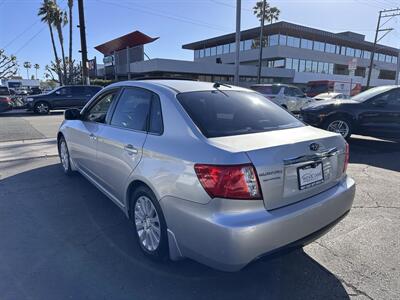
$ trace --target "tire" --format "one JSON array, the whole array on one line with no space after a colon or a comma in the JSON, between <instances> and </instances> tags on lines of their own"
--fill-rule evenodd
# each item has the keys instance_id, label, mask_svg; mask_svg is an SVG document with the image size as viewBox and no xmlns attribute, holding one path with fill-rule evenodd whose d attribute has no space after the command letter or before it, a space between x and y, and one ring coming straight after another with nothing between
<instances>
[{"instance_id":1,"label":"tire","mask_svg":"<svg viewBox=\"0 0 400 300\"><path fill-rule=\"evenodd\" d=\"M62 135L58 142L59 158L60 158L61 166L64 172L67 176L71 176L74 173L71 168L71 164L69 152L65 139Z\"/></svg>"},{"instance_id":2,"label":"tire","mask_svg":"<svg viewBox=\"0 0 400 300\"><path fill-rule=\"evenodd\" d=\"M34 112L37 114L46 115L44 114L49 114L50 110L50 107L48 103L46 102L40 101L42 102L37 102L34 106Z\"/></svg>"},{"instance_id":3,"label":"tire","mask_svg":"<svg viewBox=\"0 0 400 300\"><path fill-rule=\"evenodd\" d=\"M338 116L332 116L325 121L324 124L323 128L328 131L339 133L341 134L343 138L348 139L349 139L352 133L353 127L352 128L352 123L349 118Z\"/></svg>"},{"instance_id":4,"label":"tire","mask_svg":"<svg viewBox=\"0 0 400 300\"><path fill-rule=\"evenodd\" d=\"M133 223L136 239L143 253L148 257L155 260L166 260L168 257L168 250L167 227L161 208L153 192L147 186L138 186L131 195L130 216Z\"/></svg>"}]
</instances>

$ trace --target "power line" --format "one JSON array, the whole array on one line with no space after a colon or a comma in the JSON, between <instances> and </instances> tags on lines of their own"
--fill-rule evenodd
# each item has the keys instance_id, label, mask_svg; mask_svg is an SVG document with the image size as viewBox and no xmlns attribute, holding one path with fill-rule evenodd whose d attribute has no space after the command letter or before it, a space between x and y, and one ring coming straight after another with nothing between
<instances>
[{"instance_id":1,"label":"power line","mask_svg":"<svg viewBox=\"0 0 400 300\"><path fill-rule=\"evenodd\" d=\"M7 48L17 40L23 35L31 29L35 25L39 22L40 22L40 18L39 20L37 20L33 23L30 25L19 34L18 34L9 42L2 48L5 49ZM1 7L1 2L0 5Z\"/></svg>"},{"instance_id":2,"label":"power line","mask_svg":"<svg viewBox=\"0 0 400 300\"><path fill-rule=\"evenodd\" d=\"M111 5L118 7L135 11L139 11L148 14L166 18L180 22L188 23L190 24L208 28L220 31L226 31L231 29L225 27L219 26L201 21L185 17L173 15L168 13L158 12L144 8L139 7L135 4L135 8L125 5L121 5L120 3L116 3L102 0L97 0L98 2Z\"/></svg>"}]
</instances>

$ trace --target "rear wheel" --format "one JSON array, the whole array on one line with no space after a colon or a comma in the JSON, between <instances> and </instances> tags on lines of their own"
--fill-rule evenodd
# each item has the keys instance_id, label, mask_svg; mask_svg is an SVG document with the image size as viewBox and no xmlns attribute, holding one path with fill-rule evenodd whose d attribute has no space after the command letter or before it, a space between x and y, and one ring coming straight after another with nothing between
<instances>
[{"instance_id":1,"label":"rear wheel","mask_svg":"<svg viewBox=\"0 0 400 300\"><path fill-rule=\"evenodd\" d=\"M147 256L154 259L161 260L167 258L168 256L167 226L159 204L152 191L147 186L141 186L136 188L131 197L132 202L130 215L134 224L136 237L140 247Z\"/></svg>"},{"instance_id":2,"label":"rear wheel","mask_svg":"<svg viewBox=\"0 0 400 300\"><path fill-rule=\"evenodd\" d=\"M48 114L50 110L50 107L48 103L46 102L39 102L34 105L34 112L38 114Z\"/></svg>"},{"instance_id":3,"label":"rear wheel","mask_svg":"<svg viewBox=\"0 0 400 300\"><path fill-rule=\"evenodd\" d=\"M346 139L350 138L350 137L352 133L352 125L350 120L344 117L338 117L332 116L334 117L329 118L325 123L324 129L333 132L339 133Z\"/></svg>"}]
</instances>

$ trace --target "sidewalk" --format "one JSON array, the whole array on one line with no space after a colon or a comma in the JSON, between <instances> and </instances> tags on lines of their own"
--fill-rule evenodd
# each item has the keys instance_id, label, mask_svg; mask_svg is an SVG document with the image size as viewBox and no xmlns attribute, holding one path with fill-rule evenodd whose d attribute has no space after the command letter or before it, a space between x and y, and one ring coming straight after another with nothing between
<instances>
[{"instance_id":1,"label":"sidewalk","mask_svg":"<svg viewBox=\"0 0 400 300\"><path fill-rule=\"evenodd\" d=\"M45 157L53 157L58 155L57 142L55 138L49 139L41 139L29 140L6 142L0 142L0 162L6 162L24 159L40 158Z\"/></svg>"}]
</instances>

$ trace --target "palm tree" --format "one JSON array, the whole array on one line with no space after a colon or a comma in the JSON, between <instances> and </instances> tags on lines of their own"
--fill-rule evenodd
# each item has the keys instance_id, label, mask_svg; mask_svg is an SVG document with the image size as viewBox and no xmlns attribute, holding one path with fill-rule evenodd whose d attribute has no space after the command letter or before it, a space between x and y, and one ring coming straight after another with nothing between
<instances>
[{"instance_id":1,"label":"palm tree","mask_svg":"<svg viewBox=\"0 0 400 300\"><path fill-rule=\"evenodd\" d=\"M73 72L73 68L72 49L72 44L73 26L73 0L68 0L69 18L69 60L69 81L73 80L72 79L71 77Z\"/></svg>"},{"instance_id":2,"label":"palm tree","mask_svg":"<svg viewBox=\"0 0 400 300\"><path fill-rule=\"evenodd\" d=\"M40 8L37 15L41 17L41 21L48 24L54 55L57 68L57 72L59 79L60 84L62 85L63 83L62 77L61 73L60 62L58 55L57 50L55 43L53 30L52 26L54 22L54 13L56 6L54 1L50 0L44 0Z\"/></svg>"},{"instance_id":3,"label":"palm tree","mask_svg":"<svg viewBox=\"0 0 400 300\"><path fill-rule=\"evenodd\" d=\"M63 71L63 79L64 85L67 81L66 79L67 73L67 68L65 58L64 44L64 40L62 28L64 26L68 23L67 14L56 5L56 7L54 11L54 19L53 23L56 28L58 34L60 46L61 46Z\"/></svg>"},{"instance_id":4,"label":"palm tree","mask_svg":"<svg viewBox=\"0 0 400 300\"><path fill-rule=\"evenodd\" d=\"M23 63L23 67L26 68L27 72L27 79L29 79L29 70L31 67L31 63L27 61Z\"/></svg>"},{"instance_id":5,"label":"palm tree","mask_svg":"<svg viewBox=\"0 0 400 300\"><path fill-rule=\"evenodd\" d=\"M35 70L35 76L37 80L38 78L37 73L40 68L39 64L35 63L37 64L33 64L35 65L33 66Z\"/></svg>"},{"instance_id":6,"label":"palm tree","mask_svg":"<svg viewBox=\"0 0 400 300\"><path fill-rule=\"evenodd\" d=\"M272 21L277 21L279 18L280 10L276 7L270 7L269 3L267 1L265 4L265 9L264 20L272 24L274 22ZM260 21L262 21L261 20L263 13L262 11L263 1L258 1L254 7L253 8L253 12Z\"/></svg>"}]
</instances>

